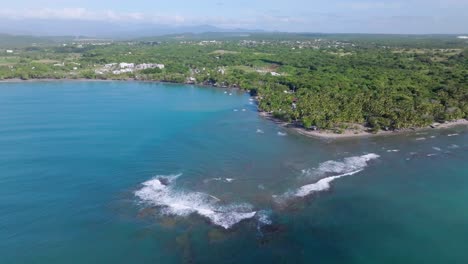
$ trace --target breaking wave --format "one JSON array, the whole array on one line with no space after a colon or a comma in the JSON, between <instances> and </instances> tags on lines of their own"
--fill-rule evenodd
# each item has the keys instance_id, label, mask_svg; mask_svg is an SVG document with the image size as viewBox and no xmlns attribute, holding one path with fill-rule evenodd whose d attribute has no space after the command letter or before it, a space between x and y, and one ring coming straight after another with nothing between
<instances>
[{"instance_id":1,"label":"breaking wave","mask_svg":"<svg viewBox=\"0 0 468 264\"><path fill-rule=\"evenodd\" d=\"M237 204L223 204L221 200L209 194L198 192L192 192L177 190L173 187L176 180L181 174L176 175L164 176L158 176L148 181L144 182L142 188L136 191L135 194L141 201L149 205L159 208L162 215L179 216L185 217L193 214L197 214L210 220L210 222L226 229L230 228L241 221L255 217L257 213L250 204L245 203Z\"/></svg>"},{"instance_id":2,"label":"breaking wave","mask_svg":"<svg viewBox=\"0 0 468 264\"><path fill-rule=\"evenodd\" d=\"M364 170L368 165L369 161L379 158L379 155L371 153L366 155L345 158L343 161L327 161L321 164L315 169L302 171L303 175L307 177L321 177L323 178L314 183L305 185L293 191L289 191L282 195L274 196L275 200L280 203L295 197L298 198L305 197L313 193L328 190L330 187L331 182L340 178L356 174Z\"/></svg>"},{"instance_id":3,"label":"breaking wave","mask_svg":"<svg viewBox=\"0 0 468 264\"><path fill-rule=\"evenodd\" d=\"M303 170L302 172L304 176L309 177L316 176L314 177L334 176L332 174L343 174L364 169L369 161L380 157L379 155L373 153L360 156L355 156L346 158L342 161L336 161L332 160L321 163L317 168L313 169Z\"/></svg>"},{"instance_id":4,"label":"breaking wave","mask_svg":"<svg viewBox=\"0 0 468 264\"><path fill-rule=\"evenodd\" d=\"M296 190L294 194L297 197L304 197L316 192L327 190L330 188L330 183L335 180L343 177L353 175L358 173L362 171L363 170L359 170L351 172L335 176L328 177L320 180L317 182L313 184L305 185Z\"/></svg>"}]
</instances>

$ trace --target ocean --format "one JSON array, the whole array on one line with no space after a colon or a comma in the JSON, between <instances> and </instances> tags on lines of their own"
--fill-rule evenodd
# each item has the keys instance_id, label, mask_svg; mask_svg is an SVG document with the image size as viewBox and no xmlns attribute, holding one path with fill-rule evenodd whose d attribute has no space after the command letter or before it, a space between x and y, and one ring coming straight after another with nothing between
<instances>
[{"instance_id":1,"label":"ocean","mask_svg":"<svg viewBox=\"0 0 468 264\"><path fill-rule=\"evenodd\" d=\"M468 223L468 129L463 127L375 137L331 140L306 138L258 116L255 104L247 94L237 90L140 82L57 82L0 83L0 263L306 263L468 263L467 241Z\"/></svg>"}]
</instances>

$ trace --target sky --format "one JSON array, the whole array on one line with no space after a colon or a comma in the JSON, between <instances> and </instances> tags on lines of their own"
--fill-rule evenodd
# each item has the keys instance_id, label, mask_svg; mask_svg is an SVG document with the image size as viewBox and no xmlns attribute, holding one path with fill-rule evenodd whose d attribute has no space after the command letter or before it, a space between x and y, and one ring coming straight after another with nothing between
<instances>
[{"instance_id":1,"label":"sky","mask_svg":"<svg viewBox=\"0 0 468 264\"><path fill-rule=\"evenodd\" d=\"M272 31L297 32L353 33L375 33L430 34L436 33L449 34L468 33L468 0L379 0L375 1L365 0L328 0L324 1L310 0L238 0L234 1L216 0L198 0L194 1L182 0L125 0L16 0L12 1L1 1L0 14L1 19L28 20L49 20L103 22L137 24L151 24L175 26L185 26L208 25L229 29L258 29Z\"/></svg>"}]
</instances>

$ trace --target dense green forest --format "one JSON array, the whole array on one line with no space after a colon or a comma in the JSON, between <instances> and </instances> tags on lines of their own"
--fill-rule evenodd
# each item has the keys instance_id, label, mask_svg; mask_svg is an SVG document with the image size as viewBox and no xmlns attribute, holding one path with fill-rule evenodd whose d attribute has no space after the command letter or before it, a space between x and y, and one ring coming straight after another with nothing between
<instances>
[{"instance_id":1,"label":"dense green forest","mask_svg":"<svg viewBox=\"0 0 468 264\"><path fill-rule=\"evenodd\" d=\"M61 43L23 46L12 49L0 49L0 79L20 78L25 79L53 78L122 79L151 80L170 82L201 84L223 87L236 87L248 90L258 98L260 109L271 113L277 118L311 128L340 130L356 124L362 124L376 131L381 129L388 130L426 126L436 121L440 122L468 117L468 42L455 36L342 35L298 34L223 34L178 35L124 42L115 42L95 40L65 40ZM164 64L163 68L133 69L116 73L114 64L121 62L139 64Z\"/></svg>"}]
</instances>

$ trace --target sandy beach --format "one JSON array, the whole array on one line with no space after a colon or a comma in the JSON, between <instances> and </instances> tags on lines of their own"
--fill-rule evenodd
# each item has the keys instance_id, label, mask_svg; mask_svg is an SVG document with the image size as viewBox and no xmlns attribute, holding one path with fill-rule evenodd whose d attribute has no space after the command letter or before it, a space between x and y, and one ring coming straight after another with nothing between
<instances>
[{"instance_id":1,"label":"sandy beach","mask_svg":"<svg viewBox=\"0 0 468 264\"><path fill-rule=\"evenodd\" d=\"M396 135L415 132L425 130L451 128L449 127L468 125L468 119L461 119L450 121L443 123L435 123L426 127L401 129L397 131L380 131L376 133L368 131L368 128L360 124L355 124L356 129L347 129L339 134L329 130L309 130L294 124L283 121L273 117L270 113L259 111L260 116L273 122L282 127L286 128L304 136L323 139L339 139L365 137ZM73 79L69 78L57 79L30 79L26 80L20 79L8 79L0 80L0 83L38 82L63 82L74 81L81 82L79 81L96 82L105 82L120 81L124 82L129 81L144 82L167 83L162 81L152 80L122 79L89 79L81 78ZM195 84L198 86L212 87L219 88L212 85ZM240 88L228 87L224 89L238 89Z\"/></svg>"},{"instance_id":2,"label":"sandy beach","mask_svg":"<svg viewBox=\"0 0 468 264\"><path fill-rule=\"evenodd\" d=\"M450 128L456 126L464 126L468 125L468 120L464 119L455 120L442 123L435 123L427 127L415 128L402 129L397 131L380 131L376 133L366 131L367 128L361 125L356 125L357 129L349 129L345 130L340 134L334 132L330 130L309 130L290 123L279 120L273 117L270 113L262 112L260 110L259 115L266 119L270 120L283 127L291 130L299 134L306 136L315 138L328 139L339 139L348 138L367 137L380 136L393 135L397 135L407 133L417 132L425 130L437 129Z\"/></svg>"}]
</instances>

